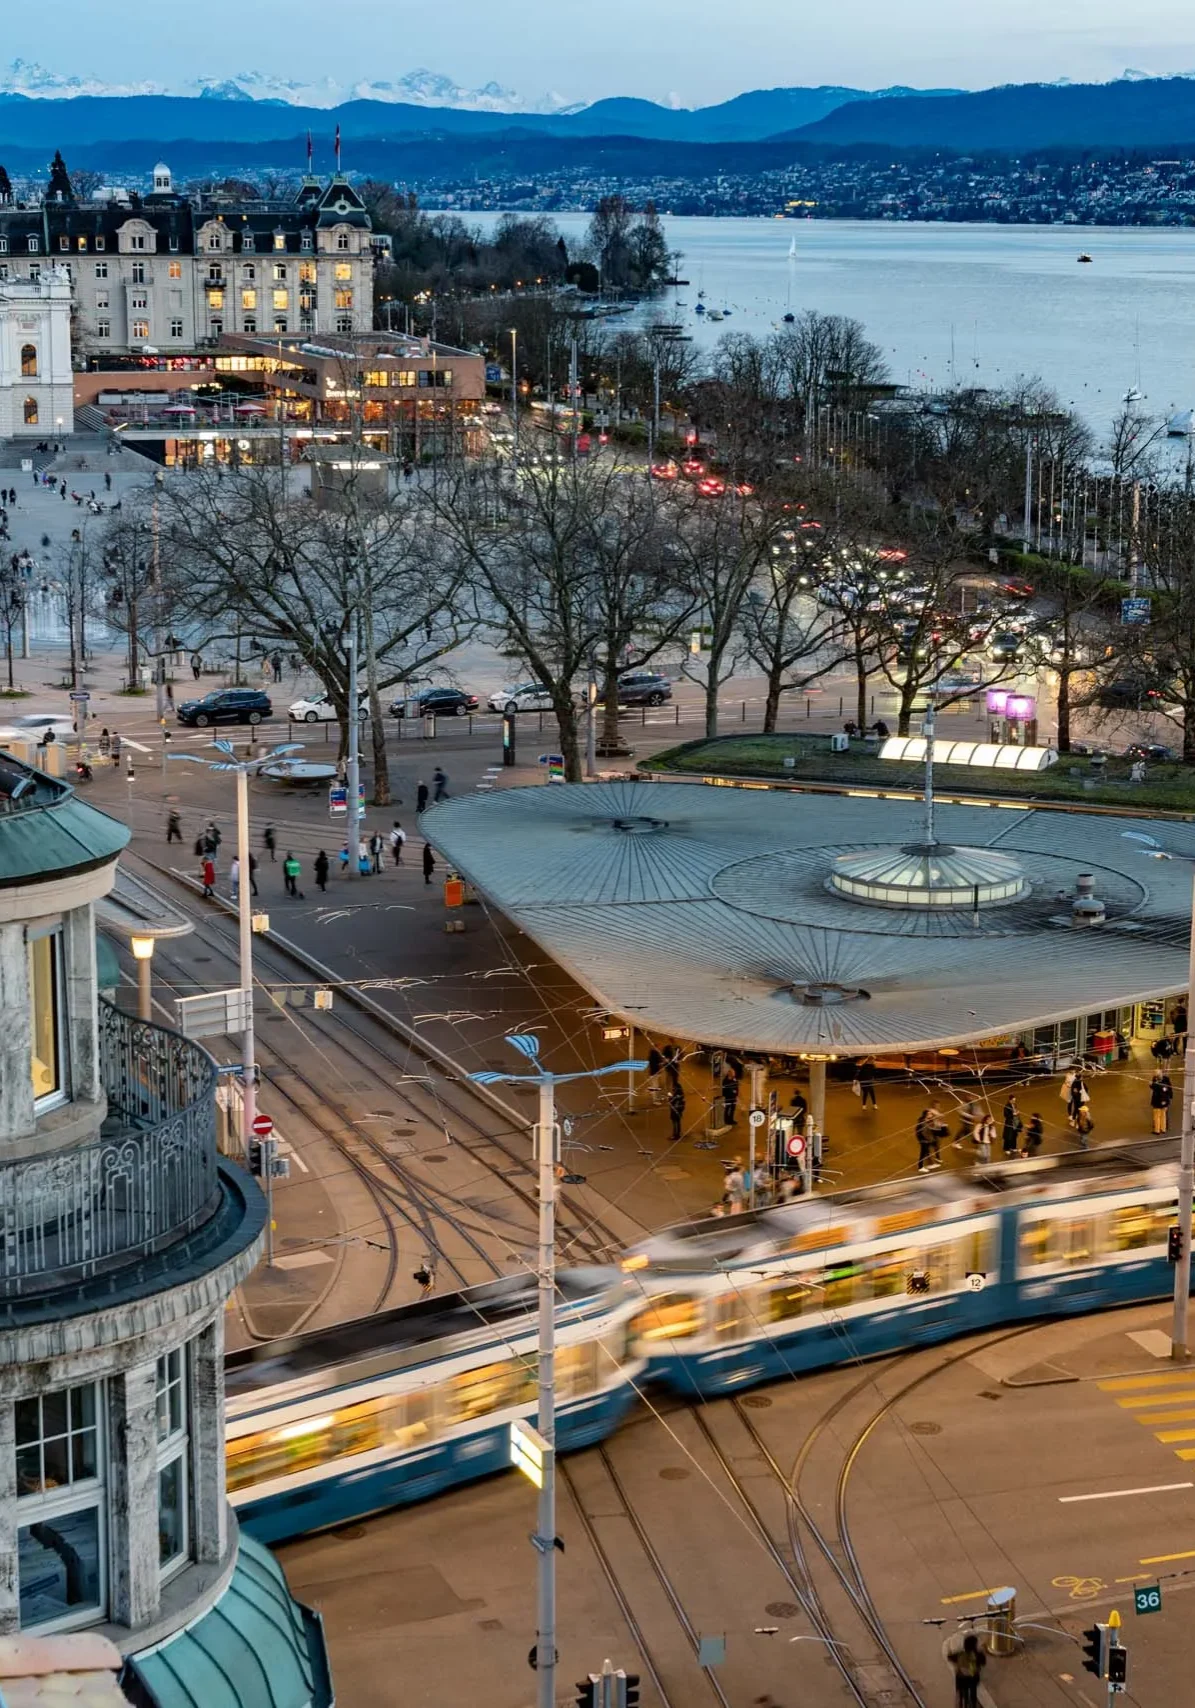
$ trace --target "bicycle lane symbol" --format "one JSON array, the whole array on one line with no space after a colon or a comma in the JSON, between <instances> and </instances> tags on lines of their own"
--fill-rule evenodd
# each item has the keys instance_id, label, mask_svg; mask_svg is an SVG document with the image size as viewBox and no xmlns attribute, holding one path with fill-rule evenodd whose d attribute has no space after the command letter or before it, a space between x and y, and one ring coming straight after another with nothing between
<instances>
[{"instance_id":1,"label":"bicycle lane symbol","mask_svg":"<svg viewBox=\"0 0 1195 1708\"><path fill-rule=\"evenodd\" d=\"M1084 1576L1064 1575L1052 1579L1052 1587L1069 1590L1070 1599L1083 1600L1094 1598L1109 1587L1103 1579L1093 1576Z\"/></svg>"}]
</instances>

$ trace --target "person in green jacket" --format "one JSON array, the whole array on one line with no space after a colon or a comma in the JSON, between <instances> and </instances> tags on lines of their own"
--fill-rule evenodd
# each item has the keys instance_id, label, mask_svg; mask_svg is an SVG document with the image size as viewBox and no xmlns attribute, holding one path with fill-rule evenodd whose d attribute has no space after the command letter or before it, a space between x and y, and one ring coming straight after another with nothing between
<instances>
[{"instance_id":1,"label":"person in green jacket","mask_svg":"<svg viewBox=\"0 0 1195 1708\"><path fill-rule=\"evenodd\" d=\"M284 874L286 893L299 899L305 899L302 892L298 889L298 880L301 870L301 863L292 851L287 851L284 862Z\"/></svg>"}]
</instances>

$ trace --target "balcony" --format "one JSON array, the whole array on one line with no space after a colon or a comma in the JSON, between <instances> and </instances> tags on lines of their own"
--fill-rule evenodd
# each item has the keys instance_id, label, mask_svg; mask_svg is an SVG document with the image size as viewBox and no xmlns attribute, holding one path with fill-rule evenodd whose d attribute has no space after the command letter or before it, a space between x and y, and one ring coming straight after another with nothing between
<instances>
[{"instance_id":1,"label":"balcony","mask_svg":"<svg viewBox=\"0 0 1195 1708\"><path fill-rule=\"evenodd\" d=\"M99 1009L100 1063L110 1110L98 1140L77 1148L0 1165L0 1299L45 1294L155 1253L192 1233L215 1214L221 1203L215 1128L215 1066L205 1051L175 1033L137 1019L100 1000Z\"/></svg>"}]
</instances>

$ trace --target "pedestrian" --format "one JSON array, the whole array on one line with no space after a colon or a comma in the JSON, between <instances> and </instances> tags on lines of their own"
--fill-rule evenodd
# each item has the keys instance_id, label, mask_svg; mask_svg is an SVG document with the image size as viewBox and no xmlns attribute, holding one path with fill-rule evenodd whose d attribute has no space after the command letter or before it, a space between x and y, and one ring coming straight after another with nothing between
<instances>
[{"instance_id":1,"label":"pedestrian","mask_svg":"<svg viewBox=\"0 0 1195 1708\"><path fill-rule=\"evenodd\" d=\"M382 871L382 858L385 846L380 832L374 831L369 840L369 851L372 863L372 870L375 875L380 875Z\"/></svg>"},{"instance_id":2,"label":"pedestrian","mask_svg":"<svg viewBox=\"0 0 1195 1708\"><path fill-rule=\"evenodd\" d=\"M1015 1096L1010 1094L1003 1108L1002 1133L1001 1137L1002 1149L1005 1159L1009 1160L1016 1155L1019 1149L1019 1138L1024 1124L1017 1109Z\"/></svg>"},{"instance_id":3,"label":"pedestrian","mask_svg":"<svg viewBox=\"0 0 1195 1708\"><path fill-rule=\"evenodd\" d=\"M342 873L347 873L350 857L347 839L341 849L338 857Z\"/></svg>"},{"instance_id":4,"label":"pedestrian","mask_svg":"<svg viewBox=\"0 0 1195 1708\"><path fill-rule=\"evenodd\" d=\"M996 1137L996 1127L994 1119L984 1111L976 1124L973 1135L976 1154L976 1163L981 1166L986 1165L991 1161L992 1147Z\"/></svg>"},{"instance_id":5,"label":"pedestrian","mask_svg":"<svg viewBox=\"0 0 1195 1708\"><path fill-rule=\"evenodd\" d=\"M370 875L372 869L369 848L366 840L363 836L358 842L357 849L358 873L363 876Z\"/></svg>"},{"instance_id":6,"label":"pedestrian","mask_svg":"<svg viewBox=\"0 0 1195 1708\"><path fill-rule=\"evenodd\" d=\"M428 803L429 793L427 784L420 779L417 784L417 797L416 808L417 814L421 814L425 810Z\"/></svg>"},{"instance_id":7,"label":"pedestrian","mask_svg":"<svg viewBox=\"0 0 1195 1708\"><path fill-rule=\"evenodd\" d=\"M213 897L216 874L214 862L210 855L205 855L201 865L201 872L204 898L209 899Z\"/></svg>"},{"instance_id":8,"label":"pedestrian","mask_svg":"<svg viewBox=\"0 0 1195 1708\"><path fill-rule=\"evenodd\" d=\"M394 864L399 867L402 863L402 854L406 839L406 834L399 821L395 821L389 834L389 838Z\"/></svg>"},{"instance_id":9,"label":"pedestrian","mask_svg":"<svg viewBox=\"0 0 1195 1708\"><path fill-rule=\"evenodd\" d=\"M1172 1015L1174 1031L1174 1043L1175 1053L1180 1055L1184 1053L1187 1041L1188 1019L1187 1008L1185 1002L1181 1002L1176 1005Z\"/></svg>"},{"instance_id":10,"label":"pedestrian","mask_svg":"<svg viewBox=\"0 0 1195 1708\"><path fill-rule=\"evenodd\" d=\"M1152 1115L1152 1129L1155 1134L1166 1134L1168 1127L1168 1113L1173 1097L1173 1087L1168 1074L1158 1069L1153 1075L1150 1087L1150 1104Z\"/></svg>"},{"instance_id":11,"label":"pedestrian","mask_svg":"<svg viewBox=\"0 0 1195 1708\"><path fill-rule=\"evenodd\" d=\"M1040 1151L1044 1137L1044 1124L1041 1115L1035 1112L1031 1114L1025 1135L1024 1155L1031 1159L1036 1157Z\"/></svg>"},{"instance_id":12,"label":"pedestrian","mask_svg":"<svg viewBox=\"0 0 1195 1708\"><path fill-rule=\"evenodd\" d=\"M100 753L102 757L106 758L111 755L111 738L107 726L104 726L101 731L98 743Z\"/></svg>"},{"instance_id":13,"label":"pedestrian","mask_svg":"<svg viewBox=\"0 0 1195 1708\"><path fill-rule=\"evenodd\" d=\"M263 843L269 854L271 862L276 862L276 833L272 824L267 824L263 832Z\"/></svg>"},{"instance_id":14,"label":"pedestrian","mask_svg":"<svg viewBox=\"0 0 1195 1708\"><path fill-rule=\"evenodd\" d=\"M744 1208L746 1201L746 1181L741 1159L736 1158L728 1165L724 1165L723 1201L730 1214L740 1214Z\"/></svg>"},{"instance_id":15,"label":"pedestrian","mask_svg":"<svg viewBox=\"0 0 1195 1708\"><path fill-rule=\"evenodd\" d=\"M284 860L284 880L287 894L298 899L305 899L298 888L298 881L301 871L301 863L292 851L288 851Z\"/></svg>"},{"instance_id":16,"label":"pedestrian","mask_svg":"<svg viewBox=\"0 0 1195 1708\"><path fill-rule=\"evenodd\" d=\"M980 1648L977 1636L972 1632L965 1636L962 1649L952 1656L955 1678L957 1708L977 1708L980 1677L987 1658Z\"/></svg>"},{"instance_id":17,"label":"pedestrian","mask_svg":"<svg viewBox=\"0 0 1195 1708\"><path fill-rule=\"evenodd\" d=\"M983 1118L983 1108L977 1099L972 1098L962 1105L960 1111L960 1123L953 1144L954 1148L962 1149L964 1139L970 1139L973 1143L976 1125Z\"/></svg>"},{"instance_id":18,"label":"pedestrian","mask_svg":"<svg viewBox=\"0 0 1195 1708\"><path fill-rule=\"evenodd\" d=\"M941 1167L940 1142L947 1129L937 1105L932 1102L921 1113L916 1124L915 1131L919 1147L918 1172Z\"/></svg>"},{"instance_id":19,"label":"pedestrian","mask_svg":"<svg viewBox=\"0 0 1195 1708\"><path fill-rule=\"evenodd\" d=\"M200 655L196 653L191 656L191 667L193 679L197 681L200 679L202 672L202 660Z\"/></svg>"},{"instance_id":20,"label":"pedestrian","mask_svg":"<svg viewBox=\"0 0 1195 1708\"><path fill-rule=\"evenodd\" d=\"M737 1125L737 1103L739 1092L739 1078L732 1065L728 1064L721 1081L721 1093L723 1104L723 1124L728 1127Z\"/></svg>"},{"instance_id":21,"label":"pedestrian","mask_svg":"<svg viewBox=\"0 0 1195 1708\"><path fill-rule=\"evenodd\" d=\"M441 767L437 766L433 773L433 784L434 788L433 799L434 803L440 802L447 798L448 791L447 787L448 779Z\"/></svg>"},{"instance_id":22,"label":"pedestrian","mask_svg":"<svg viewBox=\"0 0 1195 1708\"><path fill-rule=\"evenodd\" d=\"M329 869L329 862L326 852L321 849L317 854L313 866L314 875L317 885L321 892L326 892L326 888Z\"/></svg>"},{"instance_id":23,"label":"pedestrian","mask_svg":"<svg viewBox=\"0 0 1195 1708\"><path fill-rule=\"evenodd\" d=\"M1094 1125L1090 1110L1090 1097L1080 1071L1076 1072L1072 1081L1068 1101L1068 1114L1071 1124L1079 1134L1081 1148L1087 1149L1087 1139Z\"/></svg>"},{"instance_id":24,"label":"pedestrian","mask_svg":"<svg viewBox=\"0 0 1195 1708\"><path fill-rule=\"evenodd\" d=\"M229 878L231 898L235 904L239 899L240 862L238 856L234 855L229 868Z\"/></svg>"},{"instance_id":25,"label":"pedestrian","mask_svg":"<svg viewBox=\"0 0 1195 1708\"><path fill-rule=\"evenodd\" d=\"M120 764L122 747L121 738L115 730L111 734L110 748L113 764L118 768Z\"/></svg>"},{"instance_id":26,"label":"pedestrian","mask_svg":"<svg viewBox=\"0 0 1195 1708\"><path fill-rule=\"evenodd\" d=\"M273 655L272 660L275 681L281 683L283 672L283 658L280 651L275 651Z\"/></svg>"},{"instance_id":27,"label":"pedestrian","mask_svg":"<svg viewBox=\"0 0 1195 1708\"><path fill-rule=\"evenodd\" d=\"M248 857L248 861L251 895L257 897L259 893L256 879L257 861L255 855L250 851Z\"/></svg>"},{"instance_id":28,"label":"pedestrian","mask_svg":"<svg viewBox=\"0 0 1195 1708\"><path fill-rule=\"evenodd\" d=\"M869 1055L859 1059L856 1065L854 1078L859 1087L860 1109L868 1107L877 1108L875 1085L875 1058Z\"/></svg>"},{"instance_id":29,"label":"pedestrian","mask_svg":"<svg viewBox=\"0 0 1195 1708\"><path fill-rule=\"evenodd\" d=\"M105 490L110 492L112 484L111 475L110 471L105 471L104 478L105 486Z\"/></svg>"},{"instance_id":30,"label":"pedestrian","mask_svg":"<svg viewBox=\"0 0 1195 1708\"><path fill-rule=\"evenodd\" d=\"M182 842L181 822L178 810L172 808L168 814L167 833L166 839L168 844L174 841Z\"/></svg>"},{"instance_id":31,"label":"pedestrian","mask_svg":"<svg viewBox=\"0 0 1195 1708\"><path fill-rule=\"evenodd\" d=\"M1156 1061L1163 1062L1168 1062L1174 1052L1174 1040L1167 1034L1163 1034L1156 1039L1151 1046L1151 1053Z\"/></svg>"},{"instance_id":32,"label":"pedestrian","mask_svg":"<svg viewBox=\"0 0 1195 1708\"><path fill-rule=\"evenodd\" d=\"M790 1100L790 1105L794 1127L799 1133L804 1133L808 1114L808 1101L804 1094L799 1087L795 1087Z\"/></svg>"},{"instance_id":33,"label":"pedestrian","mask_svg":"<svg viewBox=\"0 0 1195 1708\"><path fill-rule=\"evenodd\" d=\"M686 1103L685 1095L680 1085L676 1083L670 1092L668 1102L671 1124L672 1143L676 1143L680 1141L682 1134L682 1126Z\"/></svg>"},{"instance_id":34,"label":"pedestrian","mask_svg":"<svg viewBox=\"0 0 1195 1708\"><path fill-rule=\"evenodd\" d=\"M435 866L434 854L430 844L425 843L423 848L422 863L425 885L431 885Z\"/></svg>"}]
</instances>

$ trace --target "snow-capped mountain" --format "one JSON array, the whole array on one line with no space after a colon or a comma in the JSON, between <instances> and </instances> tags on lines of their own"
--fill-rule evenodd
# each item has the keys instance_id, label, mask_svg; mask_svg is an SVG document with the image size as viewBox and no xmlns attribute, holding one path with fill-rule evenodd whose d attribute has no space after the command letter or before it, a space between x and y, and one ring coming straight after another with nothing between
<instances>
[{"instance_id":1,"label":"snow-capped mountain","mask_svg":"<svg viewBox=\"0 0 1195 1708\"><path fill-rule=\"evenodd\" d=\"M83 96L178 95L218 100L267 102L329 109L347 101L360 99L499 113L550 113L576 111L584 103L573 103L553 91L531 100L491 80L477 89L466 89L445 75L421 67L393 80L364 79L345 84L329 77L311 81L289 80L256 70L223 76L199 77L174 87L150 80L108 84L100 78L58 74L28 60L14 59L0 75L0 92L35 99L66 98Z\"/></svg>"}]
</instances>

